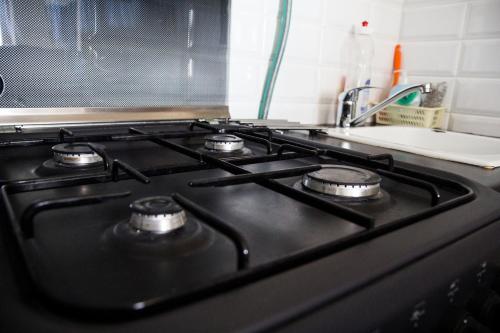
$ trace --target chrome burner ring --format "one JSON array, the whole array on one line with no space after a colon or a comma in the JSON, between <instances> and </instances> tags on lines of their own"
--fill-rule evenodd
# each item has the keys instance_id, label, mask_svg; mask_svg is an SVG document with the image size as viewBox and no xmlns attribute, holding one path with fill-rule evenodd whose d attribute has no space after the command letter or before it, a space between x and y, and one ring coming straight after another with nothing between
<instances>
[{"instance_id":1,"label":"chrome burner ring","mask_svg":"<svg viewBox=\"0 0 500 333\"><path fill-rule=\"evenodd\" d=\"M334 196L356 198L362 198L376 196L380 191L380 186L381 178L377 174L365 169L339 165L326 165L320 170L304 175L302 181L303 186L313 191L320 193Z\"/></svg>"},{"instance_id":2,"label":"chrome burner ring","mask_svg":"<svg viewBox=\"0 0 500 333\"><path fill-rule=\"evenodd\" d=\"M158 234L165 234L180 228L184 226L187 221L186 213L182 207L176 203L172 197L168 196L159 196L155 197L148 197L134 201L130 206L132 213L128 223L136 230L150 232Z\"/></svg>"},{"instance_id":3,"label":"chrome burner ring","mask_svg":"<svg viewBox=\"0 0 500 333\"><path fill-rule=\"evenodd\" d=\"M76 167L81 166L88 166L103 163L103 159L87 145L83 143L62 143L52 147L54 161L63 165ZM99 148L104 149L104 146L97 144L93 144Z\"/></svg>"},{"instance_id":4,"label":"chrome burner ring","mask_svg":"<svg viewBox=\"0 0 500 333\"><path fill-rule=\"evenodd\" d=\"M231 152L243 149L244 147L244 140L234 135L228 134L217 134L207 137L204 144L205 148L213 151L226 152Z\"/></svg>"}]
</instances>

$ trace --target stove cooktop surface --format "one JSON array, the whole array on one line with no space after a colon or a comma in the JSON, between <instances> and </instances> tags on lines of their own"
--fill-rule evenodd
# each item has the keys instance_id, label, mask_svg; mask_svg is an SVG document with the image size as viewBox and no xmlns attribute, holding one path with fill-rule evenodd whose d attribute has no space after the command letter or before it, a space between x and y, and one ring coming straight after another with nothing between
<instances>
[{"instance_id":1,"label":"stove cooktop surface","mask_svg":"<svg viewBox=\"0 0 500 333\"><path fill-rule=\"evenodd\" d=\"M15 250L16 263L39 300L89 318L104 313L138 314L165 310L281 273L423 221L439 214L446 214L477 199L478 192L474 185L450 175L396 165L390 155L367 156L294 140L261 127L194 123L181 125L107 129L91 132L84 128L30 137L18 135L1 142L0 177L3 181L2 199L6 209L5 219L10 223L1 230Z\"/></svg>"}]
</instances>

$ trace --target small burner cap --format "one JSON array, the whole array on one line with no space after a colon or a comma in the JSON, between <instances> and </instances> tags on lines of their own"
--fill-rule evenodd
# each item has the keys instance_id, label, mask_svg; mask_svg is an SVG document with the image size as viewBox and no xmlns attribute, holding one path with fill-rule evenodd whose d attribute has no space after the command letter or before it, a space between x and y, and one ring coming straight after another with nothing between
<instances>
[{"instance_id":1,"label":"small burner cap","mask_svg":"<svg viewBox=\"0 0 500 333\"><path fill-rule=\"evenodd\" d=\"M205 141L205 148L212 150L217 151L229 152L244 149L244 140L234 135L228 134L217 134L207 137Z\"/></svg>"},{"instance_id":2,"label":"small burner cap","mask_svg":"<svg viewBox=\"0 0 500 333\"><path fill-rule=\"evenodd\" d=\"M187 220L186 214L182 207L174 201L173 197L167 196L158 196L156 197L148 197L134 201L130 206L132 213L129 223L137 230L146 231L162 234L170 232L183 226Z\"/></svg>"},{"instance_id":3,"label":"small burner cap","mask_svg":"<svg viewBox=\"0 0 500 333\"><path fill-rule=\"evenodd\" d=\"M325 165L319 170L303 176L303 185L307 188L314 191L325 194L356 198L373 196L378 194L380 190L381 177L375 173L368 170L354 167L339 165Z\"/></svg>"},{"instance_id":4,"label":"small burner cap","mask_svg":"<svg viewBox=\"0 0 500 333\"><path fill-rule=\"evenodd\" d=\"M64 143L53 146L52 149L54 156L54 160L64 165L77 166L86 166L103 162L102 158L90 148L87 144L83 143ZM102 149L106 148L102 145L98 144L93 144L97 148Z\"/></svg>"}]
</instances>

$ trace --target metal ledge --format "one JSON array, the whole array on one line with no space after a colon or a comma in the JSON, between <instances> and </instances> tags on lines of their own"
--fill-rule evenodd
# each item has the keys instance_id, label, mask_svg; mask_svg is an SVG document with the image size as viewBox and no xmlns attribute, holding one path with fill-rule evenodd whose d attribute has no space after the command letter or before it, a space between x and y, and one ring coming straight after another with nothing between
<instances>
[{"instance_id":1,"label":"metal ledge","mask_svg":"<svg viewBox=\"0 0 500 333\"><path fill-rule=\"evenodd\" d=\"M0 108L0 125L2 128L27 127L43 127L44 125L67 124L98 123L135 122L146 122L155 121L178 120L211 119L229 119L230 117L228 106L173 106L171 107L90 107L56 108Z\"/></svg>"}]
</instances>

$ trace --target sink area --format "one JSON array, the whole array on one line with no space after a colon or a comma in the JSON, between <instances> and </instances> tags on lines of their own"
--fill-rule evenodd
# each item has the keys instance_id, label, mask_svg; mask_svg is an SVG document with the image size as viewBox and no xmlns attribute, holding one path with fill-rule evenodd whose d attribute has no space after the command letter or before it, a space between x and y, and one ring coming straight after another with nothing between
<instances>
[{"instance_id":1,"label":"sink area","mask_svg":"<svg viewBox=\"0 0 500 333\"><path fill-rule=\"evenodd\" d=\"M330 136L350 141L403 151L430 157L468 164L474 165L490 169L500 167L500 139L454 132L447 132L425 128L404 127L392 126L377 126L372 127L331 128L327 131Z\"/></svg>"}]
</instances>

